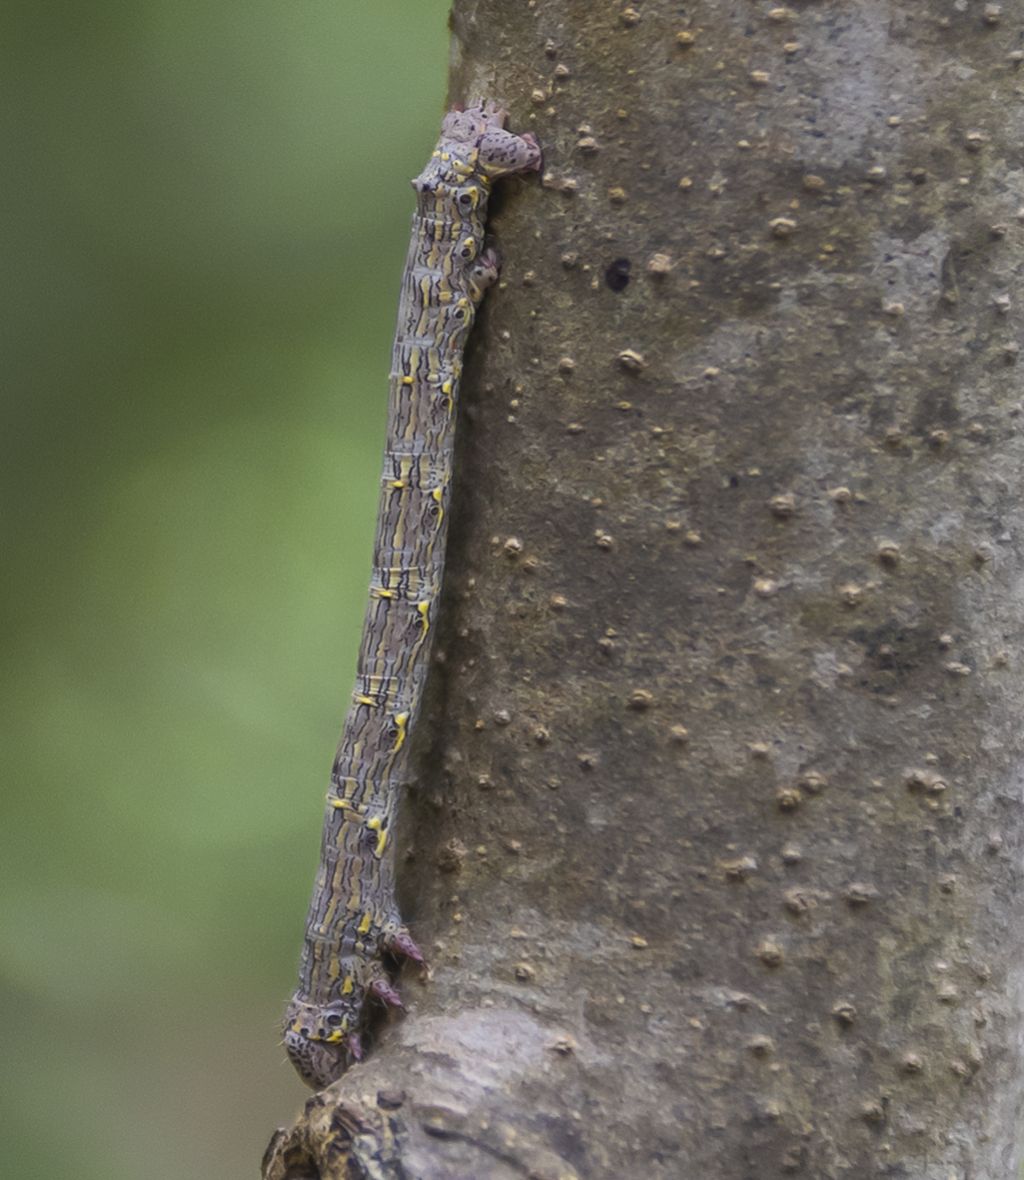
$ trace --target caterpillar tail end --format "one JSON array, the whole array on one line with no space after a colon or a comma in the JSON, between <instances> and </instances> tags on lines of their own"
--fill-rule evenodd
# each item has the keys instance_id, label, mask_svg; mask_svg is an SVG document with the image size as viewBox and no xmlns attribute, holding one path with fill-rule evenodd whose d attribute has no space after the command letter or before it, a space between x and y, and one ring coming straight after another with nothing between
<instances>
[{"instance_id":1,"label":"caterpillar tail end","mask_svg":"<svg viewBox=\"0 0 1024 1180\"><path fill-rule=\"evenodd\" d=\"M313 1039L299 1030L286 1027L284 1034L284 1045L290 1061L303 1081L312 1088L318 1090L325 1088L342 1076L349 1064L348 1056L357 1061L362 1058L362 1047L357 1034L350 1034L348 1044L331 1044ZM351 1044L354 1036L355 1044Z\"/></svg>"},{"instance_id":2,"label":"caterpillar tail end","mask_svg":"<svg viewBox=\"0 0 1024 1180\"><path fill-rule=\"evenodd\" d=\"M364 1046L361 1033L365 1000L371 989L358 988L341 998L322 1004L311 1003L296 993L286 1009L283 1032L283 1042L290 1061L304 1082L315 1089L322 1089L339 1079L349 1066L364 1059Z\"/></svg>"},{"instance_id":3,"label":"caterpillar tail end","mask_svg":"<svg viewBox=\"0 0 1024 1180\"><path fill-rule=\"evenodd\" d=\"M387 974L385 957L408 960L426 969L423 953L404 926L395 922L379 941L375 955L347 963L339 993L324 1002L314 1002L298 991L286 1009L283 1030L283 1042L288 1056L304 1083L316 1089L322 1089L339 1079L350 1066L364 1059L366 1050L365 1033L371 1032L385 1011L405 1011L402 996Z\"/></svg>"}]
</instances>

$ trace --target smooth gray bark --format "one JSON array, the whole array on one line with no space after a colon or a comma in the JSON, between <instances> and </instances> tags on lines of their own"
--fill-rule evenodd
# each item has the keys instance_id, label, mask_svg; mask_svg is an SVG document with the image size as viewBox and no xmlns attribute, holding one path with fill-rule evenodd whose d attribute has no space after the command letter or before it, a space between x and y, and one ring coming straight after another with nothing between
<instances>
[{"instance_id":1,"label":"smooth gray bark","mask_svg":"<svg viewBox=\"0 0 1024 1180\"><path fill-rule=\"evenodd\" d=\"M435 967L425 987L406 979L409 1016L386 1029L372 1057L313 1102L267 1156L266 1176L513 1177L905 1178L1003 1180L1015 1175L1022 1092L1021 828L1024 571L1021 421L1021 8L845 0L772 4L460 0L454 7L453 100L487 94L507 101L514 130L534 129L546 152L545 180L508 185L493 218L506 266L474 337L467 380L441 660L421 765L424 787L406 806L406 909Z\"/></svg>"}]
</instances>

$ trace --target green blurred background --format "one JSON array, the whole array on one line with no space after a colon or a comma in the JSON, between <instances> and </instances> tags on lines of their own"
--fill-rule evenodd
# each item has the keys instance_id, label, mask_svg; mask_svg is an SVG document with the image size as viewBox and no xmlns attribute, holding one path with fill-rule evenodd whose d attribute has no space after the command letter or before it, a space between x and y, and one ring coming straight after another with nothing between
<instances>
[{"instance_id":1,"label":"green blurred background","mask_svg":"<svg viewBox=\"0 0 1024 1180\"><path fill-rule=\"evenodd\" d=\"M318 844L323 792L351 681L368 573L393 317L412 201L408 180L425 161L436 131L447 77L446 0L390 0L374 6L340 2L26 4L9 0L0 19L4 84L3 427L4 786L0 846L3 1060L0 1172L23 1179L130 1180L254 1177L270 1131L293 1116L306 1094L278 1047L278 1021L293 981Z\"/></svg>"}]
</instances>

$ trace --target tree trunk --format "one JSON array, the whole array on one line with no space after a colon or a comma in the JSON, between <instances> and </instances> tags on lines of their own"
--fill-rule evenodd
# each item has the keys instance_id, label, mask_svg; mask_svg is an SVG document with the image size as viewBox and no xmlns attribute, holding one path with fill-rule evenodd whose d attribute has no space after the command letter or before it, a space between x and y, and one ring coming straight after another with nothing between
<instances>
[{"instance_id":1,"label":"tree trunk","mask_svg":"<svg viewBox=\"0 0 1024 1180\"><path fill-rule=\"evenodd\" d=\"M511 181L492 220L506 264L474 336L467 375L442 639L416 793L405 803L405 910L434 963L430 982L404 981L410 1013L386 1029L372 1057L319 1096L267 1152L266 1177L499 1177L906 1177L915 1180L1006 1180L1014 1174L1022 1092L1021 797L1024 569L1018 286L1024 261L1019 168L1022 11L1016 6L859 0L703 3L458 0L451 97L506 100L514 130L534 129L546 153L544 184Z\"/></svg>"}]
</instances>

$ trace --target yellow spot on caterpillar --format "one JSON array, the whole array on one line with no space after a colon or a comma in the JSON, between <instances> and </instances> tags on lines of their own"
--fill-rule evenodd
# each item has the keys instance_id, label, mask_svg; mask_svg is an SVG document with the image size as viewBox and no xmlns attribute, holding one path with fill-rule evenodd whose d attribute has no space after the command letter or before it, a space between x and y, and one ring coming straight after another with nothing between
<instances>
[{"instance_id":1,"label":"yellow spot on caterpillar","mask_svg":"<svg viewBox=\"0 0 1024 1180\"><path fill-rule=\"evenodd\" d=\"M332 798L328 795L328 800L333 808L343 810L352 810L352 805L348 799Z\"/></svg>"},{"instance_id":2,"label":"yellow spot on caterpillar","mask_svg":"<svg viewBox=\"0 0 1024 1180\"><path fill-rule=\"evenodd\" d=\"M366 821L366 827L378 833L374 854L377 858L381 857L388 841L388 834L380 817L374 817Z\"/></svg>"},{"instance_id":3,"label":"yellow spot on caterpillar","mask_svg":"<svg viewBox=\"0 0 1024 1180\"><path fill-rule=\"evenodd\" d=\"M429 629L429 617L430 600L426 600L416 603L416 609L420 616L424 635Z\"/></svg>"},{"instance_id":4,"label":"yellow spot on caterpillar","mask_svg":"<svg viewBox=\"0 0 1024 1180\"><path fill-rule=\"evenodd\" d=\"M444 304L451 302L452 298L452 291L439 291L437 298L439 303Z\"/></svg>"},{"instance_id":5,"label":"yellow spot on caterpillar","mask_svg":"<svg viewBox=\"0 0 1024 1180\"><path fill-rule=\"evenodd\" d=\"M394 720L397 733L396 741L393 750L396 752L400 750L405 740L409 715L406 711L395 716Z\"/></svg>"},{"instance_id":6,"label":"yellow spot on caterpillar","mask_svg":"<svg viewBox=\"0 0 1024 1180\"><path fill-rule=\"evenodd\" d=\"M369 932L371 925L372 918L370 913L366 912L361 920L357 929L359 933L364 934Z\"/></svg>"},{"instance_id":7,"label":"yellow spot on caterpillar","mask_svg":"<svg viewBox=\"0 0 1024 1180\"><path fill-rule=\"evenodd\" d=\"M439 150L436 150L432 152L432 158L438 158L441 154Z\"/></svg>"},{"instance_id":8,"label":"yellow spot on caterpillar","mask_svg":"<svg viewBox=\"0 0 1024 1180\"><path fill-rule=\"evenodd\" d=\"M409 375L403 375L401 379L401 384L403 385L410 386L414 384L414 378Z\"/></svg>"},{"instance_id":9,"label":"yellow spot on caterpillar","mask_svg":"<svg viewBox=\"0 0 1024 1180\"><path fill-rule=\"evenodd\" d=\"M440 155L441 160L446 161L450 160L450 153L445 152L441 152Z\"/></svg>"},{"instance_id":10,"label":"yellow spot on caterpillar","mask_svg":"<svg viewBox=\"0 0 1024 1180\"><path fill-rule=\"evenodd\" d=\"M382 599L395 599L395 593L392 589L378 588L374 588L372 592L376 596Z\"/></svg>"},{"instance_id":11,"label":"yellow spot on caterpillar","mask_svg":"<svg viewBox=\"0 0 1024 1180\"><path fill-rule=\"evenodd\" d=\"M324 1043L331 1044L336 1044L342 1041L345 1034L343 1030L339 1029L333 1031L324 1039Z\"/></svg>"},{"instance_id":12,"label":"yellow spot on caterpillar","mask_svg":"<svg viewBox=\"0 0 1024 1180\"><path fill-rule=\"evenodd\" d=\"M453 384L451 380L447 380L441 384L441 389L442 393L450 397L453 391Z\"/></svg>"},{"instance_id":13,"label":"yellow spot on caterpillar","mask_svg":"<svg viewBox=\"0 0 1024 1180\"><path fill-rule=\"evenodd\" d=\"M357 703L372 706L376 706L378 702L375 698L361 694L356 696Z\"/></svg>"},{"instance_id":14,"label":"yellow spot on caterpillar","mask_svg":"<svg viewBox=\"0 0 1024 1180\"><path fill-rule=\"evenodd\" d=\"M352 993L354 989L354 981L352 976L347 975L344 980L342 985L341 992L342 995L348 995Z\"/></svg>"},{"instance_id":15,"label":"yellow spot on caterpillar","mask_svg":"<svg viewBox=\"0 0 1024 1180\"><path fill-rule=\"evenodd\" d=\"M408 481L401 479L390 481L388 486L394 489L398 490L406 488L408 485Z\"/></svg>"}]
</instances>

